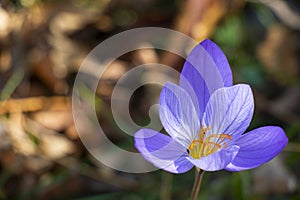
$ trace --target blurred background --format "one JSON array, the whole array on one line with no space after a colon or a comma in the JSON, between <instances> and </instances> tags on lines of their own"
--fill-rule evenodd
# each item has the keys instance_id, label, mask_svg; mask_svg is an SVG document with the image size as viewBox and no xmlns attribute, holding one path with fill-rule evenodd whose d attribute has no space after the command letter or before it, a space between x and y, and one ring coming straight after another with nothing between
<instances>
[{"instance_id":1,"label":"blurred background","mask_svg":"<svg viewBox=\"0 0 300 200\"><path fill-rule=\"evenodd\" d=\"M80 140L74 125L71 106L72 85L81 62L94 47L107 38L123 31L138 27L152 26L169 28L185 33L199 42L206 38L210 38L219 45L226 55L233 70L234 82L250 84L254 93L256 105L255 115L249 129L265 125L277 125L283 127L289 139L289 143L283 152L270 162L256 169L237 173L223 171L205 174L200 194L200 199L242 199L247 200L262 199L300 199L300 78L300 2L295 0L120 0L0 0L0 199L50 199L111 200L115 199L142 200L160 199L165 200L189 198L194 178L194 170L179 176L160 171L142 174L132 174L115 171L99 164L87 151ZM134 151L133 138L124 136L115 124L110 111L110 98L114 85L124 73L136 66L147 63L163 63L181 72L184 60L169 53L152 49L146 49L127 53L113 62L100 81L97 91L97 111L101 118L100 122L108 137L120 147ZM130 113L137 124L144 125L149 122L148 109L157 99L160 89L150 85L138 89L130 100Z\"/></svg>"}]
</instances>

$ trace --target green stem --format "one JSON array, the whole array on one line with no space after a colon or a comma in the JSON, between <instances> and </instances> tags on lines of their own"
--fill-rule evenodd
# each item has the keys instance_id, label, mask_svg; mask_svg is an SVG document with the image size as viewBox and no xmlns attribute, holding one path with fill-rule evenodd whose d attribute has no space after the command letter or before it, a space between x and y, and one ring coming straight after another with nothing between
<instances>
[{"instance_id":1,"label":"green stem","mask_svg":"<svg viewBox=\"0 0 300 200\"><path fill-rule=\"evenodd\" d=\"M200 169L199 170L196 175L194 184L191 195L191 200L197 200L198 198L200 188L204 172L206 171Z\"/></svg>"}]
</instances>

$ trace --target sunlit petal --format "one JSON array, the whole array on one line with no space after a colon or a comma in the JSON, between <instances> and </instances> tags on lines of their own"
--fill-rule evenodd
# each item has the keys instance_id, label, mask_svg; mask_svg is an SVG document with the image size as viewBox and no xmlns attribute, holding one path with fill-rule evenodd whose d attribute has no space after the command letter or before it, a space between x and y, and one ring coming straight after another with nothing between
<instances>
[{"instance_id":1,"label":"sunlit petal","mask_svg":"<svg viewBox=\"0 0 300 200\"><path fill-rule=\"evenodd\" d=\"M183 173L191 169L194 166L185 158L188 156L185 148L183 147L169 136L163 134L150 129L142 129L135 133L134 138L135 146L140 152L143 156L146 159L150 162L155 166L161 169L174 173Z\"/></svg>"},{"instance_id":2,"label":"sunlit petal","mask_svg":"<svg viewBox=\"0 0 300 200\"><path fill-rule=\"evenodd\" d=\"M190 98L186 91L180 87L174 84L170 83L166 83L161 92L160 97L160 102L159 113L161 121L165 129L171 136L174 139L183 146L187 148L195 137L199 130L200 124L196 111Z\"/></svg>"},{"instance_id":3,"label":"sunlit petal","mask_svg":"<svg viewBox=\"0 0 300 200\"><path fill-rule=\"evenodd\" d=\"M229 147L221 150L215 153L209 155L205 157L202 157L198 159L195 159L191 157L188 158L190 161L192 163L199 168L206 171L215 171L223 169L231 162L237 154L239 150L239 147L234 145L234 146Z\"/></svg>"},{"instance_id":4,"label":"sunlit petal","mask_svg":"<svg viewBox=\"0 0 300 200\"><path fill-rule=\"evenodd\" d=\"M181 74L180 81L180 86L184 88L190 95L195 106L198 112L199 117L202 118L207 103L211 94L217 89L226 86L232 86L232 75L230 67L226 57L220 48L214 43L210 40L206 39L194 48L188 56L185 63Z\"/></svg>"},{"instance_id":5,"label":"sunlit petal","mask_svg":"<svg viewBox=\"0 0 300 200\"><path fill-rule=\"evenodd\" d=\"M231 135L234 139L242 134L248 127L252 117L254 109L254 105L252 92L249 86L244 84L241 84L233 86L218 89L211 97L207 105L206 110L204 116L204 125L211 127L211 130L207 132L207 136L211 134L226 134Z\"/></svg>"},{"instance_id":6,"label":"sunlit petal","mask_svg":"<svg viewBox=\"0 0 300 200\"><path fill-rule=\"evenodd\" d=\"M240 150L235 158L226 168L226 170L234 171L238 171L250 169L254 168L263 164L274 158L279 152L281 152L286 145L288 140L284 132L280 127L271 126L261 127L262 128L255 129L245 134L236 141L235 142L236 145L240 146Z\"/></svg>"}]
</instances>

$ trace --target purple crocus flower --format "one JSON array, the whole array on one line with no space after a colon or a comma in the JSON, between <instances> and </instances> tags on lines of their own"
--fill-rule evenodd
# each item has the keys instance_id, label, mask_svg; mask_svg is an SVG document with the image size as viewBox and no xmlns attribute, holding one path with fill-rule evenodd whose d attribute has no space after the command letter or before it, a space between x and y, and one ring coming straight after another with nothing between
<instances>
[{"instance_id":1,"label":"purple crocus flower","mask_svg":"<svg viewBox=\"0 0 300 200\"><path fill-rule=\"evenodd\" d=\"M189 55L184 65L181 76L179 86L171 83L166 83L162 89L160 96L159 107L159 115L162 123L169 136L150 129L142 129L135 133L135 146L145 158L155 166L164 170L174 173L183 173L189 170L194 166L205 171L215 171L223 169L231 171L238 171L250 169L257 167L274 158L286 145L288 140L284 132L280 127L272 126L267 126L255 129L249 132L244 133L249 125L253 114L254 108L253 94L249 86L245 84L232 85L232 77L231 70L226 57L216 44L207 39L195 47Z\"/></svg>"}]
</instances>

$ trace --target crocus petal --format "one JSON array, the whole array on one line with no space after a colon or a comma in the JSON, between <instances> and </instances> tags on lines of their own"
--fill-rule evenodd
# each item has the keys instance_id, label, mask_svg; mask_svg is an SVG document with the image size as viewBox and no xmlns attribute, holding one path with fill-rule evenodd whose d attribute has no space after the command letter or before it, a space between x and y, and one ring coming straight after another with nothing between
<instances>
[{"instance_id":1,"label":"crocus petal","mask_svg":"<svg viewBox=\"0 0 300 200\"><path fill-rule=\"evenodd\" d=\"M288 140L284 132L280 127L270 126L265 126L267 127L262 127L251 131L243 135L234 143L241 147L237 155L234 159L226 168L226 170L233 171L238 171L251 169L259 166L272 159L280 152L281 152L286 145Z\"/></svg>"},{"instance_id":2,"label":"crocus petal","mask_svg":"<svg viewBox=\"0 0 300 200\"><path fill-rule=\"evenodd\" d=\"M192 163L199 168L206 171L217 171L225 168L234 158L237 154L239 150L239 147L235 145L234 145L227 148L223 149L215 153L209 155L205 157L202 157L198 159L194 159L191 157L188 158L190 161Z\"/></svg>"},{"instance_id":3,"label":"crocus petal","mask_svg":"<svg viewBox=\"0 0 300 200\"><path fill-rule=\"evenodd\" d=\"M166 171L173 173L183 173L191 169L193 166L186 158L188 157L186 149L170 137L168 136L150 129L142 129L135 133L134 137L135 147L138 149L145 159L152 163L155 166Z\"/></svg>"},{"instance_id":4,"label":"crocus petal","mask_svg":"<svg viewBox=\"0 0 300 200\"><path fill-rule=\"evenodd\" d=\"M244 84L242 84L229 87L221 88L216 91L211 97L207 105L206 110L204 114L204 125L212 128L208 131L205 136L209 136L211 134L227 134L236 137L240 136L248 127L252 117L254 109L254 105L252 92L249 86Z\"/></svg>"},{"instance_id":5,"label":"crocus petal","mask_svg":"<svg viewBox=\"0 0 300 200\"><path fill-rule=\"evenodd\" d=\"M181 74L180 81L180 86L182 87L189 93L196 108L199 116L201 118L203 117L203 113L210 96L216 89L226 86L232 86L232 75L231 70L226 57L220 48L214 43L210 40L206 39L194 48L188 56L185 63Z\"/></svg>"},{"instance_id":6,"label":"crocus petal","mask_svg":"<svg viewBox=\"0 0 300 200\"><path fill-rule=\"evenodd\" d=\"M225 55L222 51L215 43L208 39L207 39L200 43L200 44L207 52L211 57L215 63L218 68L219 72L222 77L224 84L225 87L232 86L232 74L230 66L227 59Z\"/></svg>"},{"instance_id":7,"label":"crocus petal","mask_svg":"<svg viewBox=\"0 0 300 200\"><path fill-rule=\"evenodd\" d=\"M198 133L200 127L200 123L198 118L197 113L189 96L184 89L174 84L170 83L166 83L162 90L160 95L159 110L160 119L165 129L171 136L174 139L183 146L187 148L194 139L196 134Z\"/></svg>"}]
</instances>

